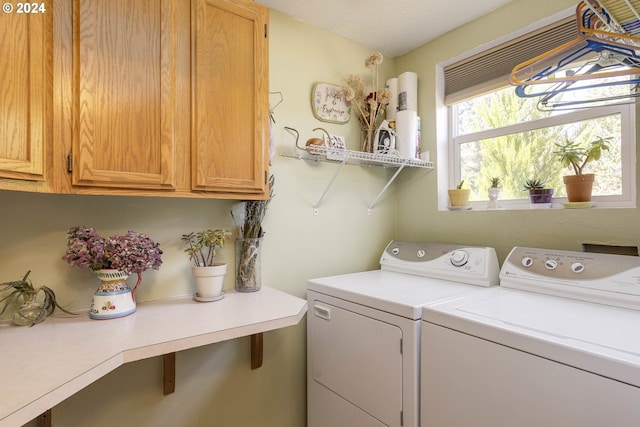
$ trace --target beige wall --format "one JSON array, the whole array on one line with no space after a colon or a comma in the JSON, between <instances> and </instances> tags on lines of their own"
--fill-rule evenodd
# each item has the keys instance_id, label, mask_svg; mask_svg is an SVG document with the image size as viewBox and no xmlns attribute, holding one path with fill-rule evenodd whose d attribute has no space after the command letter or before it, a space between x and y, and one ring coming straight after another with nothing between
<instances>
[{"instance_id":1,"label":"beige wall","mask_svg":"<svg viewBox=\"0 0 640 427\"><path fill-rule=\"evenodd\" d=\"M125 365L53 408L53 425L62 426L240 426L299 427L306 424L306 318L299 326L264 334L264 367L254 371L250 369L249 339L245 338L177 353L176 393L165 397L162 393L162 361L156 358ZM234 227L229 212L235 201L44 195L0 191L3 207L0 211L0 256L3 281L20 278L29 268L35 284L46 284L55 290L61 302L74 309L87 308L98 282L89 271L72 268L60 260L65 248L65 233L70 226L83 224L96 227L101 234L108 235L130 229L145 232L160 243L165 252L161 270L145 272L138 301L193 293L187 255L182 252L180 234L211 227ZM383 169L346 166L315 217L312 209L337 169L335 164L308 164L301 160L275 156L272 169L276 178L275 195L263 225L266 231L262 263L264 284L306 299L306 279L376 268L380 252L393 236L396 200L392 194L386 195L370 216L366 208L384 185L391 172ZM349 73L365 73L364 59L373 52L361 46L296 21L276 12L271 12L270 89L283 92L284 100L275 111L276 123L273 130L277 153L292 150L293 138L281 128L287 125L300 130L302 142L314 135L311 129L321 126L333 133L348 136L350 149L358 146L359 130L355 121L345 125L321 123L314 118L311 109L311 89L314 81L338 83ZM220 259L233 264L233 243L221 250ZM395 66L393 59L383 62L384 78ZM228 273L225 284L226 289L233 288L233 275Z\"/></svg>"},{"instance_id":2,"label":"beige wall","mask_svg":"<svg viewBox=\"0 0 640 427\"><path fill-rule=\"evenodd\" d=\"M389 178L391 171L348 165L338 177L316 217L311 210L338 167L332 164L309 164L304 161L276 156L271 170L276 176L275 197L267 213L263 283L304 298L308 278L377 268L380 252L390 239L442 241L495 246L502 258L514 244L575 249L585 240L637 245L640 235L637 210L446 212L437 212L437 173L423 170L407 170L369 216L366 208ZM265 334L264 367L250 371L248 337L177 353L176 393L162 396L161 359L155 358L123 366L54 408L53 425L130 426L240 426L299 427L305 425L306 387L305 321L301 325ZM2 207L0 213L2 280L16 279L31 268L33 281L53 287L62 302L74 309L87 308L96 282L89 272L69 267L59 259L64 251L64 234L71 225L93 225L104 235L133 229L146 232L161 243L165 253L162 269L145 273L139 301L192 293L189 265L178 237L184 232L210 227L233 227L228 212L234 201L43 195L1 191ZM370 50L272 11L270 50L270 90L283 92L284 100L275 111L274 138L278 154L292 149L293 138L281 128L286 125L300 130L302 142L313 135L312 129L321 126L333 133L347 136L349 148L358 149L359 130L354 121L347 125L324 124L314 119L310 107L311 86L317 81L337 83L348 73L365 73L363 62ZM419 73L419 99L424 141L435 159L434 96L434 65L577 3L573 0L518 1L398 59L384 59L384 78L410 69ZM221 252L221 259L233 263L232 243ZM229 274L224 287L233 288L233 277Z\"/></svg>"},{"instance_id":3,"label":"beige wall","mask_svg":"<svg viewBox=\"0 0 640 427\"><path fill-rule=\"evenodd\" d=\"M637 246L640 242L640 215L636 209L544 210L457 212L438 211L437 174L432 173L425 176L410 171L399 178L398 188L398 226L394 237L398 239L412 239L426 241L440 241L496 247L501 261L514 245L577 250L581 250L581 244L586 242ZM503 8L449 33L397 59L398 72L413 70L419 74L419 112L422 118L422 137L433 159L436 155L436 131L442 132L447 130L435 127L436 103L435 72L437 64L470 51L482 45L509 34L542 19L577 5L575 0L517 0Z\"/></svg>"}]
</instances>

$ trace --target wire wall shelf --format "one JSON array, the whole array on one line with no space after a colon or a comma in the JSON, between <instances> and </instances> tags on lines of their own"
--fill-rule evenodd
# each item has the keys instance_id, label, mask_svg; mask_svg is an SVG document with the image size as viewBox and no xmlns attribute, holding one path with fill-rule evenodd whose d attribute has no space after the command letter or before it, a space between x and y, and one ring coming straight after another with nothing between
<instances>
[{"instance_id":1,"label":"wire wall shelf","mask_svg":"<svg viewBox=\"0 0 640 427\"><path fill-rule=\"evenodd\" d=\"M295 149L289 152L282 153L281 156L306 160L322 162L342 163L353 165L392 168L396 168L405 166L421 168L433 169L433 163L417 159L409 159L387 154L373 153L364 152L345 149L336 149L323 146L307 146L307 149Z\"/></svg>"},{"instance_id":2,"label":"wire wall shelf","mask_svg":"<svg viewBox=\"0 0 640 427\"><path fill-rule=\"evenodd\" d=\"M336 179L346 164L372 167L389 168L393 168L397 169L393 175L376 197L368 206L368 214L371 215L374 207L391 184L405 167L428 169L433 169L434 166L432 162L415 159L409 159L387 154L371 153L338 148L329 147L321 145L310 145L303 148L299 147L296 140L296 147L294 150L280 154L280 156L315 162L326 162L338 164L338 168L319 199L313 206L313 211L314 215L318 215L320 207Z\"/></svg>"}]
</instances>

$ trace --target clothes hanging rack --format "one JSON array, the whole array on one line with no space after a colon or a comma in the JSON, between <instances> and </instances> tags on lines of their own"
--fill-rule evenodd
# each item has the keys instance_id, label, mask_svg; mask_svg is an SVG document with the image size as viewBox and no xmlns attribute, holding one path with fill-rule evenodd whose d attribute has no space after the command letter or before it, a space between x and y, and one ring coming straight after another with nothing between
<instances>
[{"instance_id":1,"label":"clothes hanging rack","mask_svg":"<svg viewBox=\"0 0 640 427\"><path fill-rule=\"evenodd\" d=\"M585 0L584 3L595 12L600 5L600 10L605 10L613 23L614 32L621 32L633 36L640 36L640 0ZM607 26L611 27L613 26L605 22Z\"/></svg>"},{"instance_id":2,"label":"clothes hanging rack","mask_svg":"<svg viewBox=\"0 0 640 427\"><path fill-rule=\"evenodd\" d=\"M585 0L576 7L576 17L578 28L578 37L573 40L514 67L510 77L511 83L516 86L516 94L520 97L541 97L537 106L539 110L546 111L556 109L581 108L620 103L634 102L639 95L637 91L640 72L640 38L624 33L624 27L620 20L629 28L631 22L635 19L640 27L640 17L633 5L629 4L627 13L623 15L617 10L614 17L602 3L607 0ZM629 91L625 93L616 93L593 97L591 90L606 86L628 87ZM557 95L568 92L572 95L572 100L556 100ZM636 2L640 4L640 0L609 0L627 3Z\"/></svg>"},{"instance_id":3,"label":"clothes hanging rack","mask_svg":"<svg viewBox=\"0 0 640 427\"><path fill-rule=\"evenodd\" d=\"M511 85L529 85L555 83L561 81L569 82L596 78L600 79L610 77L632 75L640 73L640 38L625 34L614 32L617 27L621 28L615 19L595 0L585 0L576 7L576 22L579 30L577 38L524 62L513 68L510 78ZM572 70L572 72L564 74L564 70ZM584 67L591 62L591 67Z\"/></svg>"}]
</instances>

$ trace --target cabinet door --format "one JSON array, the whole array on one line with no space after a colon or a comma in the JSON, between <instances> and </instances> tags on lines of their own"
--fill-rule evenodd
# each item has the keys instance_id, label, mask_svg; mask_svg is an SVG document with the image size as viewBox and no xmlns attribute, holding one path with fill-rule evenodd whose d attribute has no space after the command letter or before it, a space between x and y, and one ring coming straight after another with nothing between
<instances>
[{"instance_id":1,"label":"cabinet door","mask_svg":"<svg viewBox=\"0 0 640 427\"><path fill-rule=\"evenodd\" d=\"M173 189L175 185L175 137L176 97L185 95L176 93L176 56L174 4L181 0L73 0L73 91L72 184L105 187L151 189Z\"/></svg>"},{"instance_id":2,"label":"cabinet door","mask_svg":"<svg viewBox=\"0 0 640 427\"><path fill-rule=\"evenodd\" d=\"M192 189L244 195L248 198L263 198L267 196L267 170L268 164L266 144L268 140L268 58L267 30L268 9L252 2L223 0L192 0L192 94L193 101L192 116Z\"/></svg>"},{"instance_id":3,"label":"cabinet door","mask_svg":"<svg viewBox=\"0 0 640 427\"><path fill-rule=\"evenodd\" d=\"M50 143L52 112L51 72L52 68L52 9L50 0L42 3L44 10L39 10L35 13L19 13L15 10L10 13L2 13L0 29L0 123L0 177L32 181L45 181L45 151Z\"/></svg>"}]
</instances>

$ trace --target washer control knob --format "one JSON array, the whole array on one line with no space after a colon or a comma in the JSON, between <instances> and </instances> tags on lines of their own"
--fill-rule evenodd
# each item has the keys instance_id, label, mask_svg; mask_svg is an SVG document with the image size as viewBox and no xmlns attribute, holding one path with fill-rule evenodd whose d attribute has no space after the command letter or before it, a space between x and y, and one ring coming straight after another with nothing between
<instances>
[{"instance_id":1,"label":"washer control knob","mask_svg":"<svg viewBox=\"0 0 640 427\"><path fill-rule=\"evenodd\" d=\"M549 270L554 270L558 267L558 263L556 260L550 259L548 260L546 260L544 266Z\"/></svg>"},{"instance_id":2,"label":"washer control knob","mask_svg":"<svg viewBox=\"0 0 640 427\"><path fill-rule=\"evenodd\" d=\"M456 250L451 254L450 259L451 264L457 267L460 267L465 265L468 261L469 256L467 252L463 250Z\"/></svg>"},{"instance_id":3,"label":"washer control knob","mask_svg":"<svg viewBox=\"0 0 640 427\"><path fill-rule=\"evenodd\" d=\"M528 256L527 257L523 257L521 261L522 266L527 267L527 268L532 266L534 262L533 258Z\"/></svg>"},{"instance_id":4,"label":"washer control knob","mask_svg":"<svg viewBox=\"0 0 640 427\"><path fill-rule=\"evenodd\" d=\"M417 251L417 257L419 258L423 258L425 255L426 254L424 250L422 249L421 249Z\"/></svg>"},{"instance_id":5,"label":"washer control knob","mask_svg":"<svg viewBox=\"0 0 640 427\"><path fill-rule=\"evenodd\" d=\"M393 251L391 251L393 255L398 255L400 253L400 249L396 247L391 250Z\"/></svg>"},{"instance_id":6,"label":"washer control knob","mask_svg":"<svg viewBox=\"0 0 640 427\"><path fill-rule=\"evenodd\" d=\"M571 271L575 273L582 273L585 269L585 265L579 262L576 262L571 265Z\"/></svg>"}]
</instances>

